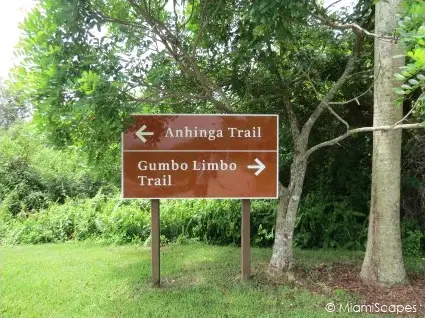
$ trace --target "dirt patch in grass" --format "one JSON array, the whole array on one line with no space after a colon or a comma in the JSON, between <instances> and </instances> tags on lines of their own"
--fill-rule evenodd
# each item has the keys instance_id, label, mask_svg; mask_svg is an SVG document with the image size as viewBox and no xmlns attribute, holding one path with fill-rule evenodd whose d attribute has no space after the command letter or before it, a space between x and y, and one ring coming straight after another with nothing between
<instances>
[{"instance_id":1,"label":"dirt patch in grass","mask_svg":"<svg viewBox=\"0 0 425 318\"><path fill-rule=\"evenodd\" d=\"M389 306L392 305L415 306L417 316L421 316L425 314L425 277L423 273L419 274L408 274L409 283L405 285L398 285L391 288L387 288L363 283L359 276L360 270L360 266L347 263L335 263L331 265L322 264L309 269L298 269L295 271L296 283L302 285L316 293L323 294L334 297L343 294L349 294L353 296L353 304L377 305L378 306L385 305ZM384 307L385 310L390 307Z\"/></svg>"}]
</instances>

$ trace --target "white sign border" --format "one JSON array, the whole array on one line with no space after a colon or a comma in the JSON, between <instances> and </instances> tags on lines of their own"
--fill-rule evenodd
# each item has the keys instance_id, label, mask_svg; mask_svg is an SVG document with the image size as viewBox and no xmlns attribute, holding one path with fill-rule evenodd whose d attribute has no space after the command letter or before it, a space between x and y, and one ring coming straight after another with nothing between
<instances>
[{"instance_id":1,"label":"white sign border","mask_svg":"<svg viewBox=\"0 0 425 318\"><path fill-rule=\"evenodd\" d=\"M215 199L223 200L238 199L242 200L247 199L278 199L279 197L279 127L279 114L167 114L161 114L163 113L155 114L150 113L148 114L139 113L135 113L130 116L213 116L217 117L221 116L242 117L276 117L276 151L269 151L276 153L276 196L250 197L237 197L233 196L225 197L124 197L124 136L124 132L121 133L121 191L121 200L132 200L136 199L145 200L159 200L163 199L168 200L176 200L180 199L185 200L217 200ZM254 149L252 152L256 152Z\"/></svg>"}]
</instances>

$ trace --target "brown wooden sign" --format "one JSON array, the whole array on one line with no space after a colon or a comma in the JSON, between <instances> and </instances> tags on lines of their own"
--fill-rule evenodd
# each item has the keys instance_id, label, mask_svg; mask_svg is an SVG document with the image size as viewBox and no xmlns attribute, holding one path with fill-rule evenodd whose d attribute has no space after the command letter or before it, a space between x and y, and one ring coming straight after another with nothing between
<instances>
[{"instance_id":1,"label":"brown wooden sign","mask_svg":"<svg viewBox=\"0 0 425 318\"><path fill-rule=\"evenodd\" d=\"M134 123L123 135L122 188L122 198L250 198L277 198L278 194L278 115L136 115Z\"/></svg>"}]
</instances>

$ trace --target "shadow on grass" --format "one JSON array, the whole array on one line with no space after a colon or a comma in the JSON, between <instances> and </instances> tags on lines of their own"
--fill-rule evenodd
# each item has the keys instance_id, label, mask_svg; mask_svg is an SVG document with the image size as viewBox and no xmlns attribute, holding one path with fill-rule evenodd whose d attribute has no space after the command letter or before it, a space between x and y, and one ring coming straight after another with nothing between
<instances>
[{"instance_id":1,"label":"shadow on grass","mask_svg":"<svg viewBox=\"0 0 425 318\"><path fill-rule=\"evenodd\" d=\"M111 300L111 308L126 308L126 316L137 317L286 317L303 317L310 316L320 307L325 314L323 298L313 295L305 289L293 287L272 285L262 281L257 275L247 283L241 283L240 266L240 248L224 246L207 246L200 244L191 244L186 246L172 245L161 248L161 288L153 288L151 284L151 275L150 258L134 262L123 267L115 267L109 276L126 283L121 287L127 291ZM252 266L253 272L261 269L268 260L269 250L253 249ZM122 316L122 312L116 311L115 316ZM286 314L287 310L291 310L291 315ZM314 317L325 317L321 314Z\"/></svg>"},{"instance_id":2,"label":"shadow on grass","mask_svg":"<svg viewBox=\"0 0 425 318\"><path fill-rule=\"evenodd\" d=\"M226 285L233 282L240 283L240 249L236 247L223 247L209 246L205 249L205 245L197 244L191 244L182 246L176 245L172 245L161 247L160 255L161 261L161 289L170 289L174 286L180 289L190 286L197 286L214 283ZM129 264L125 267L115 267L111 276L121 280L125 280L136 290L140 291L147 288L151 289L151 268L150 249L149 252L149 257L144 257L137 261Z\"/></svg>"},{"instance_id":3,"label":"shadow on grass","mask_svg":"<svg viewBox=\"0 0 425 318\"><path fill-rule=\"evenodd\" d=\"M222 286L241 284L241 274L240 269L241 263L240 248L232 246L207 246L199 243L194 243L187 245L178 245L172 244L161 248L161 289L185 288L212 284ZM334 264L340 266L345 264L360 269L362 263L364 252L358 251L334 250L295 250L296 268L306 270L314 269L318 266L325 265L331 269ZM143 256L140 260L129 264L125 267L117 267L113 269L113 277L127 281L137 292L152 287L150 249L142 251ZM270 249L264 249L254 248L252 252L252 260L251 269L253 277L247 284L256 286L270 283L265 274L271 253ZM406 257L405 261L407 272L417 274L424 273L424 264L420 257Z\"/></svg>"}]
</instances>

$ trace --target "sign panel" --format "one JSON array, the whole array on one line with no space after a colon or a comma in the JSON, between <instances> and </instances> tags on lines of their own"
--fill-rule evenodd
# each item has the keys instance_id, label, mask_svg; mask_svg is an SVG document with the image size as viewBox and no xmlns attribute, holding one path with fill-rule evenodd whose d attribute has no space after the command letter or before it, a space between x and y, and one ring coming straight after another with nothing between
<instances>
[{"instance_id":1,"label":"sign panel","mask_svg":"<svg viewBox=\"0 0 425 318\"><path fill-rule=\"evenodd\" d=\"M135 115L134 122L123 135L122 186L122 198L236 198L240 199L259 198L278 198L278 115Z\"/></svg>"}]
</instances>

